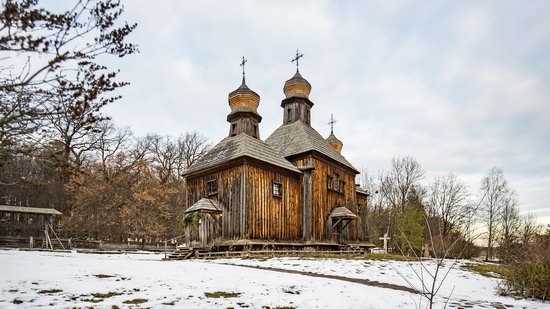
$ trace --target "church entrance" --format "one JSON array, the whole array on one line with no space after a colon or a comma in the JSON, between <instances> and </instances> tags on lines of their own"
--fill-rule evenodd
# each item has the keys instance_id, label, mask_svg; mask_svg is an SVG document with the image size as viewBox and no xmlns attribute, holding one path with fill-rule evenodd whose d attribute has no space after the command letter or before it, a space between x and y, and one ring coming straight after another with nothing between
<instances>
[{"instance_id":1,"label":"church entrance","mask_svg":"<svg viewBox=\"0 0 550 309\"><path fill-rule=\"evenodd\" d=\"M184 214L183 221L185 229L185 243L187 248L207 247L210 246L219 239L221 228L221 216L222 212L217 201L212 199L203 198L185 211Z\"/></svg>"}]
</instances>

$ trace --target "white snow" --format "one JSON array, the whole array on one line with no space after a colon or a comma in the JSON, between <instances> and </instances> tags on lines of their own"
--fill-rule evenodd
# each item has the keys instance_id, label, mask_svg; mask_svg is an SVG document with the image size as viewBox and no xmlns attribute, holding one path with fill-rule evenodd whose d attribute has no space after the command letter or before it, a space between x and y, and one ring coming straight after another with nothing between
<instances>
[{"instance_id":1,"label":"white snow","mask_svg":"<svg viewBox=\"0 0 550 309\"><path fill-rule=\"evenodd\" d=\"M278 258L263 260L243 260L239 259L204 261L198 260L176 261L161 261L162 255L154 254L123 254L103 255L74 253L32 252L9 250L0 250L0 308L32 308L46 306L61 308L83 307L110 308L114 305L122 308L135 305L125 305L124 300L145 299L142 307L228 308L255 308L284 306L300 308L415 308L419 297L411 293L338 280L241 267L225 264L239 264L295 270L388 282L406 286L406 281L398 274L397 270L413 283L417 282L407 263L399 262L354 260ZM475 301L473 307L491 308L491 303L500 303L518 308L548 308L550 304L541 302L515 299L496 295L495 288L498 281L454 268L446 280L436 304L438 309L444 306L444 299L455 286L450 302L464 303L465 299ZM208 298L205 293L218 291L240 293L237 297L225 298ZM91 294L111 292L120 294L105 299ZM113 277L99 278L95 275L108 275ZM60 292L48 291L53 289L61 290Z\"/></svg>"}]
</instances>

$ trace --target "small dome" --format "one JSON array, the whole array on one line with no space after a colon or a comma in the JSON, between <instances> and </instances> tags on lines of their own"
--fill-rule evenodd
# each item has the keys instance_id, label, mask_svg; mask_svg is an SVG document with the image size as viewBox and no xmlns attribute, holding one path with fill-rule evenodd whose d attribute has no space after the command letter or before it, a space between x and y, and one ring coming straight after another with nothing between
<instances>
[{"instance_id":1,"label":"small dome","mask_svg":"<svg viewBox=\"0 0 550 309\"><path fill-rule=\"evenodd\" d=\"M333 149L335 149L340 154L343 147L343 144L332 132L326 140L330 145Z\"/></svg>"},{"instance_id":2,"label":"small dome","mask_svg":"<svg viewBox=\"0 0 550 309\"><path fill-rule=\"evenodd\" d=\"M311 84L305 79L301 75L298 70L297 70L295 75L290 79L286 81L283 88L286 98L292 97L294 96L307 98L311 91Z\"/></svg>"},{"instance_id":3,"label":"small dome","mask_svg":"<svg viewBox=\"0 0 550 309\"><path fill-rule=\"evenodd\" d=\"M259 105L260 100L260 96L255 92L249 89L245 82L244 77L242 83L236 90L229 93L228 100L232 111L239 109L251 109L255 111Z\"/></svg>"}]
</instances>

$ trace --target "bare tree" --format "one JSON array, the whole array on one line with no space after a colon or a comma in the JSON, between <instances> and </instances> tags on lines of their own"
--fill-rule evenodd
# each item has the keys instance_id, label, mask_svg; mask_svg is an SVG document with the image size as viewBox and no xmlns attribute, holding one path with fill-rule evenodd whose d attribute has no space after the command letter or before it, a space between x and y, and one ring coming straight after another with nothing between
<instances>
[{"instance_id":1,"label":"bare tree","mask_svg":"<svg viewBox=\"0 0 550 309\"><path fill-rule=\"evenodd\" d=\"M542 230L542 226L537 223L537 217L532 213L530 213L522 218L521 217L520 237L520 241L523 248L527 248L533 241L536 236L537 235L541 234Z\"/></svg>"},{"instance_id":2,"label":"bare tree","mask_svg":"<svg viewBox=\"0 0 550 309\"><path fill-rule=\"evenodd\" d=\"M64 12L57 14L39 6L39 0L5 0L0 11L0 50L3 55L0 59L0 145L3 152L13 150L3 146L10 144L21 144L21 139L40 131L45 115L55 115L65 107L55 104L65 101L75 95L84 103L79 106L72 104L72 114L78 114L80 108L87 108L85 102L94 101L98 87L110 87L117 88L126 84L112 81L114 73L98 72L104 69L96 60L102 55L110 55L121 57L137 52L137 45L125 41L127 37L137 26L119 22L124 7L117 1L77 0ZM68 90L62 96L63 100L57 100L60 89ZM87 122L93 122L94 117L87 117ZM91 72L94 80L89 80L90 74ZM89 76L81 76L86 72Z\"/></svg>"},{"instance_id":3,"label":"bare tree","mask_svg":"<svg viewBox=\"0 0 550 309\"><path fill-rule=\"evenodd\" d=\"M449 235L452 229L459 226L468 216L471 209L469 198L469 194L466 186L455 174L451 173L446 176L436 177L427 190L429 191L427 200L428 208L428 214L433 218L437 218L437 223L440 227L441 235L444 239Z\"/></svg>"},{"instance_id":4,"label":"bare tree","mask_svg":"<svg viewBox=\"0 0 550 309\"><path fill-rule=\"evenodd\" d=\"M177 141L178 147L182 155L181 156L182 160L178 164L177 173L179 175L183 174L183 171L192 165L196 160L200 158L207 153L211 146L207 139L203 136L197 132L186 132L185 135L180 136Z\"/></svg>"},{"instance_id":5,"label":"bare tree","mask_svg":"<svg viewBox=\"0 0 550 309\"><path fill-rule=\"evenodd\" d=\"M389 201L393 208L398 209L402 211L404 208L408 197L413 187L423 178L425 173L422 167L413 157L409 156L401 157L397 156L392 159L392 167L389 173L381 177L381 194Z\"/></svg>"},{"instance_id":6,"label":"bare tree","mask_svg":"<svg viewBox=\"0 0 550 309\"><path fill-rule=\"evenodd\" d=\"M482 180L481 187L481 191L484 197L481 209L482 211L482 219L487 230L487 249L485 261L489 261L493 256L493 252L495 241L497 238L499 229L501 225L502 214L503 208L509 197L510 193L507 180L504 177L503 170L494 166Z\"/></svg>"},{"instance_id":7,"label":"bare tree","mask_svg":"<svg viewBox=\"0 0 550 309\"><path fill-rule=\"evenodd\" d=\"M507 196L503 200L503 204L501 214L501 224L499 246L499 255L502 261L506 262L510 262L517 253L519 245L518 241L520 236L519 233L521 225L521 221L517 204L514 192L511 189Z\"/></svg>"}]
</instances>

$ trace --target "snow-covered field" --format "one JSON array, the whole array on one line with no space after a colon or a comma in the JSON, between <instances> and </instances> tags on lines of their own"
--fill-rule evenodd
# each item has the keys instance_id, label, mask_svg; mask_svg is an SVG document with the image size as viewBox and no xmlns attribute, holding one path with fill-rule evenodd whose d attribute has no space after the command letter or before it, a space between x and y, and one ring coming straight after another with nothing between
<instances>
[{"instance_id":1,"label":"snow-covered field","mask_svg":"<svg viewBox=\"0 0 550 309\"><path fill-rule=\"evenodd\" d=\"M125 254L103 255L72 253L33 252L0 250L0 308L31 308L49 306L65 308L82 307L111 308L123 307L246 308L416 308L419 301L419 296L409 292L374 286L346 280L238 266L243 265L296 271L349 278L365 279L407 287L420 284L410 265L404 262L361 260L278 258L263 260L251 259L237 259L206 261L194 260L161 262L162 254ZM447 296L451 295L448 308L550 308L549 303L509 298L496 295L497 279L487 278L455 267L450 273L441 288L435 308L443 308Z\"/></svg>"}]
</instances>

